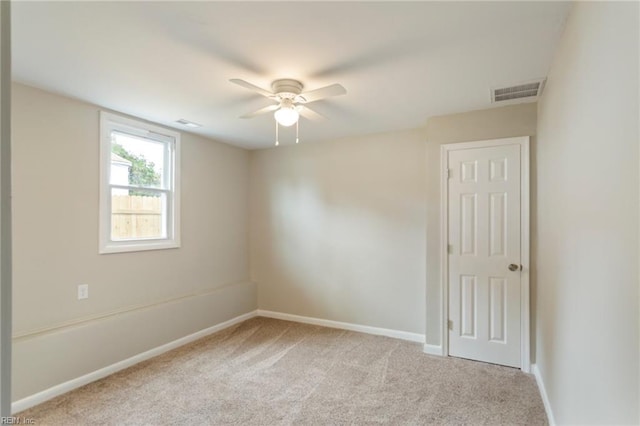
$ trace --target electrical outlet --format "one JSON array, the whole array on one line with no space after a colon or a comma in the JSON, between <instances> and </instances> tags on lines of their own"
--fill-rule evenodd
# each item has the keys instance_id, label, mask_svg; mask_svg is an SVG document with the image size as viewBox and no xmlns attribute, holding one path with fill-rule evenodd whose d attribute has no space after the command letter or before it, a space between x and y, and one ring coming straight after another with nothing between
<instances>
[{"instance_id":1,"label":"electrical outlet","mask_svg":"<svg viewBox=\"0 0 640 426\"><path fill-rule=\"evenodd\" d=\"M89 293L88 284L82 284L78 286L77 294L78 300L84 299L86 299L89 297Z\"/></svg>"}]
</instances>

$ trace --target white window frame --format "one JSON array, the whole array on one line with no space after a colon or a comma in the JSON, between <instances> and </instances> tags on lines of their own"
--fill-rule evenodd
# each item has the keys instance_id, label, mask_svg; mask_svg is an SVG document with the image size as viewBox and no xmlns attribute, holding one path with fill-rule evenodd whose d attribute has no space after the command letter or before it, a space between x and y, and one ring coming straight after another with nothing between
<instances>
[{"instance_id":1,"label":"white window frame","mask_svg":"<svg viewBox=\"0 0 640 426\"><path fill-rule=\"evenodd\" d=\"M180 133L152 124L106 112L100 111L100 197L99 220L99 254L105 254L176 248L180 248ZM137 136L147 137L151 135L150 139L165 140L169 142L172 164L170 176L167 177L168 184L167 195L167 238L156 238L115 241L111 239L111 190L112 186L110 181L111 163L111 131L116 131Z\"/></svg>"}]
</instances>

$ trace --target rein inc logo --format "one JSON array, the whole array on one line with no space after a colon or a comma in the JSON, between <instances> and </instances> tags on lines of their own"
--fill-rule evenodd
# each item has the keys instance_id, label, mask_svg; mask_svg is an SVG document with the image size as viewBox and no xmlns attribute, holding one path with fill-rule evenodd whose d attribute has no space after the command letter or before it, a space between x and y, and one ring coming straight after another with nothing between
<instances>
[{"instance_id":1,"label":"rein inc logo","mask_svg":"<svg viewBox=\"0 0 640 426\"><path fill-rule=\"evenodd\" d=\"M36 423L34 419L30 418L20 417L16 417L13 416L9 417L0 417L0 424L5 425L35 425Z\"/></svg>"}]
</instances>

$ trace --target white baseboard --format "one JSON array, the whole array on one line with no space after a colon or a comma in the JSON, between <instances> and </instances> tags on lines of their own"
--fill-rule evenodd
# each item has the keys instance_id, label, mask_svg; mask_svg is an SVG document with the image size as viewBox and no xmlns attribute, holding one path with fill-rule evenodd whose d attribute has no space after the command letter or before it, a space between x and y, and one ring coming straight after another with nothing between
<instances>
[{"instance_id":1,"label":"white baseboard","mask_svg":"<svg viewBox=\"0 0 640 426\"><path fill-rule=\"evenodd\" d=\"M375 327L335 321L310 317L296 315L257 309L257 316L265 317L296 322L322 326L359 332L376 335L380 335L415 342L423 343L425 340L425 335L416 333Z\"/></svg>"},{"instance_id":2,"label":"white baseboard","mask_svg":"<svg viewBox=\"0 0 640 426\"><path fill-rule=\"evenodd\" d=\"M546 390L540 371L537 364L531 364L531 371L535 378L538 386L550 426L554 426L556 424Z\"/></svg>"},{"instance_id":3,"label":"white baseboard","mask_svg":"<svg viewBox=\"0 0 640 426\"><path fill-rule=\"evenodd\" d=\"M444 356L442 345L437 345L427 344L425 343L423 347L423 352L427 354L439 356Z\"/></svg>"},{"instance_id":4,"label":"white baseboard","mask_svg":"<svg viewBox=\"0 0 640 426\"><path fill-rule=\"evenodd\" d=\"M249 319L257 316L257 311L252 311L221 323L186 336L144 352L116 363L68 381L19 400L12 403L12 413L17 413L32 407L53 398L112 374L141 362L157 356L166 352L197 340L201 338L222 330Z\"/></svg>"}]
</instances>

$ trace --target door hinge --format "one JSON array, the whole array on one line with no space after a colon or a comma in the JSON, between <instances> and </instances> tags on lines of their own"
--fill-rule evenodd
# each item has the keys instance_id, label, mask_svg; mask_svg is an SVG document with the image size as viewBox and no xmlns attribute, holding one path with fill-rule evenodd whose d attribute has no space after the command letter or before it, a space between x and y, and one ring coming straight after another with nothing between
<instances>
[{"instance_id":1,"label":"door hinge","mask_svg":"<svg viewBox=\"0 0 640 426\"><path fill-rule=\"evenodd\" d=\"M449 244L447 247L448 254L453 254L453 245Z\"/></svg>"},{"instance_id":2,"label":"door hinge","mask_svg":"<svg viewBox=\"0 0 640 426\"><path fill-rule=\"evenodd\" d=\"M448 328L449 330L453 330L453 322L452 320L448 320Z\"/></svg>"},{"instance_id":3,"label":"door hinge","mask_svg":"<svg viewBox=\"0 0 640 426\"><path fill-rule=\"evenodd\" d=\"M446 179L450 179L451 178L453 174L452 169L448 168L446 168L445 171L445 177Z\"/></svg>"}]
</instances>

